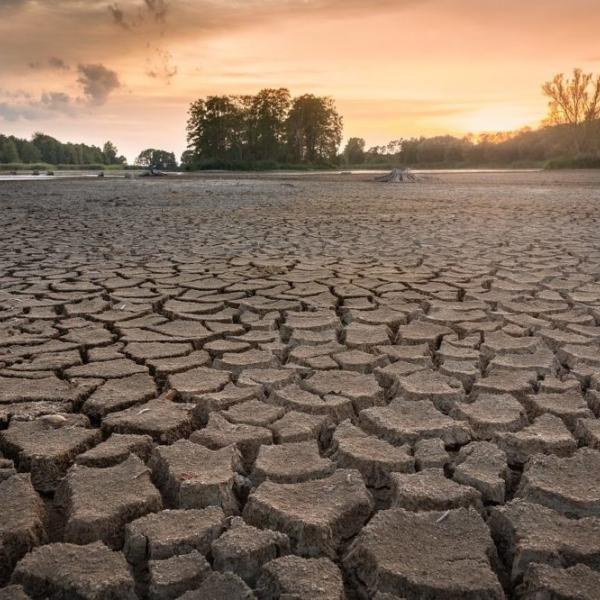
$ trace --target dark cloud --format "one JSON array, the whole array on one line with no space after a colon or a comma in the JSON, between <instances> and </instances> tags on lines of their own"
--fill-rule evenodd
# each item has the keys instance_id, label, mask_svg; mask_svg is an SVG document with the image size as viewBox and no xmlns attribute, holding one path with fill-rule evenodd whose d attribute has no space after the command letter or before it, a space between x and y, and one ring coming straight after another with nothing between
<instances>
[{"instance_id":1,"label":"dark cloud","mask_svg":"<svg viewBox=\"0 0 600 600\"><path fill-rule=\"evenodd\" d=\"M89 103L95 105L101 105L105 103L109 96L113 91L121 86L117 73L107 68L101 64L79 64L78 69L79 76L77 81L82 87L84 95Z\"/></svg>"}]
</instances>

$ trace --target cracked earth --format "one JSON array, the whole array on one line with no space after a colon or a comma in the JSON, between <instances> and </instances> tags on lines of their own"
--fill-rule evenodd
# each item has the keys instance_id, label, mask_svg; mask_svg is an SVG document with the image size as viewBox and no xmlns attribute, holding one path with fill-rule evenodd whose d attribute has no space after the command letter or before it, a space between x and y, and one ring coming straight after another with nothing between
<instances>
[{"instance_id":1,"label":"cracked earth","mask_svg":"<svg viewBox=\"0 0 600 600\"><path fill-rule=\"evenodd\" d=\"M0 184L0 599L250 600L458 599L597 600L600 575L600 175L593 173L442 174L414 185L380 185L363 176L205 176L193 179L146 181L77 180Z\"/></svg>"}]
</instances>

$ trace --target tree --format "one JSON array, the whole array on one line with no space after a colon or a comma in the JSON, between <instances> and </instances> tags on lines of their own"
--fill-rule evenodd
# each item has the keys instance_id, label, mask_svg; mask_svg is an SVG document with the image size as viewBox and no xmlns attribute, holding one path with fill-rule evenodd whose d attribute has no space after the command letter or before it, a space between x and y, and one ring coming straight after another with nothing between
<instances>
[{"instance_id":1,"label":"tree","mask_svg":"<svg viewBox=\"0 0 600 600\"><path fill-rule=\"evenodd\" d=\"M174 153L162 150L149 148L141 152L135 160L135 165L147 168L152 167L160 169L173 169L177 168L177 164Z\"/></svg>"},{"instance_id":2,"label":"tree","mask_svg":"<svg viewBox=\"0 0 600 600\"><path fill-rule=\"evenodd\" d=\"M341 137L341 119L336 110L332 99L306 95L291 101L289 90L284 88L274 89L264 89L254 96L211 96L196 100L190 107L187 127L188 149L194 158L186 154L186 164L203 160L248 161L264 160L279 161L289 159L299 162L330 162L336 160Z\"/></svg>"},{"instance_id":3,"label":"tree","mask_svg":"<svg viewBox=\"0 0 600 600\"><path fill-rule=\"evenodd\" d=\"M124 156L118 156L118 149L111 141L107 141L104 145L102 151L104 164L113 165L125 164L126 160Z\"/></svg>"},{"instance_id":4,"label":"tree","mask_svg":"<svg viewBox=\"0 0 600 600\"><path fill-rule=\"evenodd\" d=\"M348 141L343 152L344 159L347 164L361 164L365 162L365 151L366 143L363 138L352 137Z\"/></svg>"},{"instance_id":5,"label":"tree","mask_svg":"<svg viewBox=\"0 0 600 600\"><path fill-rule=\"evenodd\" d=\"M286 119L290 108L291 98L289 90L282 88L277 89L263 89L250 100L248 120L250 152L253 159L262 160L278 160L284 157L285 149Z\"/></svg>"},{"instance_id":6,"label":"tree","mask_svg":"<svg viewBox=\"0 0 600 600\"><path fill-rule=\"evenodd\" d=\"M32 142L36 147L40 153L41 159L44 162L55 165L66 162L64 159L64 153L62 145L59 141L52 137L39 132L36 132L33 137Z\"/></svg>"},{"instance_id":7,"label":"tree","mask_svg":"<svg viewBox=\"0 0 600 600\"><path fill-rule=\"evenodd\" d=\"M211 96L195 101L190 108L187 128L188 136L188 146L197 158L224 159L232 159L241 160L245 158L245 148L248 142L247 125L247 107L250 101L248 96Z\"/></svg>"},{"instance_id":8,"label":"tree","mask_svg":"<svg viewBox=\"0 0 600 600\"><path fill-rule=\"evenodd\" d=\"M292 161L313 163L334 162L337 155L337 150L342 140L342 118L337 112L333 99L328 97L318 97L311 94L306 94L294 99L287 120L287 142L289 155Z\"/></svg>"},{"instance_id":9,"label":"tree","mask_svg":"<svg viewBox=\"0 0 600 600\"><path fill-rule=\"evenodd\" d=\"M180 163L183 168L187 170L193 169L194 161L194 152L189 149L183 152L180 158Z\"/></svg>"},{"instance_id":10,"label":"tree","mask_svg":"<svg viewBox=\"0 0 600 600\"><path fill-rule=\"evenodd\" d=\"M0 141L0 163L14 163L20 160L16 145L13 139L9 138L5 138Z\"/></svg>"},{"instance_id":11,"label":"tree","mask_svg":"<svg viewBox=\"0 0 600 600\"><path fill-rule=\"evenodd\" d=\"M595 121L600 118L600 75L595 77L590 73L585 73L576 67L573 71L572 79L566 78L564 74L559 74L542 86L543 93L549 98L547 123L554 125L566 125L570 129L575 150L577 154L586 149L590 130Z\"/></svg>"},{"instance_id":12,"label":"tree","mask_svg":"<svg viewBox=\"0 0 600 600\"><path fill-rule=\"evenodd\" d=\"M29 164L39 162L41 161L41 155L38 149L32 142L25 140L18 140L18 149L21 161Z\"/></svg>"}]
</instances>

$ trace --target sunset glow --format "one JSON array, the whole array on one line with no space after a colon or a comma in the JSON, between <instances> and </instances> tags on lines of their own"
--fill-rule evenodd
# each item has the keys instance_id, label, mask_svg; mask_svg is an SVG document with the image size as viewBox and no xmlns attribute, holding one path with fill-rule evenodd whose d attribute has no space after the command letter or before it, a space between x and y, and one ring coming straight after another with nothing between
<instances>
[{"instance_id":1,"label":"sunset glow","mask_svg":"<svg viewBox=\"0 0 600 600\"><path fill-rule=\"evenodd\" d=\"M289 87L293 95L307 92L333 96L344 119L344 137L363 136L370 146L401 137L505 130L537 125L544 116L546 104L539 85L555 73L577 66L594 71L600 66L598 39L600 16L595 0L545 0L493 2L486 0L380 0L364 3L353 0L248 0L240 3L221 0L47 0L2 0L0 7L0 132L28 137L37 129L60 138L99 144L110 138L130 160L142 148L152 144L180 153L185 149L185 125L189 103L199 96L224 93L254 93L264 87ZM85 65L100 65L116 76L113 81L105 71L84 74Z\"/></svg>"}]
</instances>

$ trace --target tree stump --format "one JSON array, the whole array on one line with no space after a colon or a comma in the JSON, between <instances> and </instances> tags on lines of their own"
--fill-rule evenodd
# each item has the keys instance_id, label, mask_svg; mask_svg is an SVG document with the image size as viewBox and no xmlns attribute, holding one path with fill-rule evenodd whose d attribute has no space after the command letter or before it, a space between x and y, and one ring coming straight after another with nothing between
<instances>
[{"instance_id":1,"label":"tree stump","mask_svg":"<svg viewBox=\"0 0 600 600\"><path fill-rule=\"evenodd\" d=\"M401 183L413 183L418 181L417 176L407 169L393 169L389 174L376 178L375 180L380 182Z\"/></svg>"}]
</instances>

